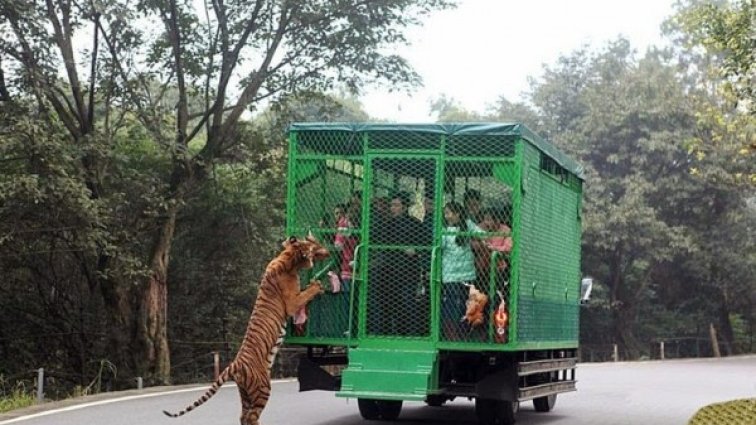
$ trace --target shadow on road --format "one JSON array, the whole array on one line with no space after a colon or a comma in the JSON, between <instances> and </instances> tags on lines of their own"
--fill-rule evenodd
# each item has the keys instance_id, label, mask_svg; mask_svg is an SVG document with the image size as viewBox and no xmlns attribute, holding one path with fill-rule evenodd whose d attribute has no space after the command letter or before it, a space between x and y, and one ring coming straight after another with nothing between
<instances>
[{"instance_id":1,"label":"shadow on road","mask_svg":"<svg viewBox=\"0 0 756 425\"><path fill-rule=\"evenodd\" d=\"M421 425L435 424L474 425L478 423L472 403L453 403L438 407L410 404L403 407L401 415L396 421L388 422L381 421L382 424ZM558 411L546 413L539 413L528 406L523 406L517 415L517 425L547 425L566 418L558 414ZM355 401L354 405L355 413L351 415L347 415L321 422L312 422L313 425L365 425L372 422L363 420L360 416Z\"/></svg>"}]
</instances>

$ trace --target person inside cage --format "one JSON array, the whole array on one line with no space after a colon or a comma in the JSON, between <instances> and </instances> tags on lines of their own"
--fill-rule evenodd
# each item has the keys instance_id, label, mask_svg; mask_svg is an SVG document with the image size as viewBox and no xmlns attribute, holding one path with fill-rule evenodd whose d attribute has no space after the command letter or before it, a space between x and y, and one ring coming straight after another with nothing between
<instances>
[{"instance_id":1,"label":"person inside cage","mask_svg":"<svg viewBox=\"0 0 756 425\"><path fill-rule=\"evenodd\" d=\"M432 261L432 246L434 243L434 205L433 192L427 191L423 198L423 212L422 216L423 238L427 241L428 245L418 253L418 258L420 270L420 280L416 292L417 306L421 315L424 319L418 323L418 328L424 331L428 331L430 323L430 304Z\"/></svg>"},{"instance_id":2,"label":"person inside cage","mask_svg":"<svg viewBox=\"0 0 756 425\"><path fill-rule=\"evenodd\" d=\"M381 277L372 289L377 293L380 316L379 333L386 334L411 335L415 333L421 318L416 317L417 309L412 308L420 277L420 267L417 246L427 246L430 242L421 222L416 218L409 215L410 195L406 192L397 192L390 197L388 217L376 233L376 241L385 247L381 249L377 266Z\"/></svg>"},{"instance_id":3,"label":"person inside cage","mask_svg":"<svg viewBox=\"0 0 756 425\"><path fill-rule=\"evenodd\" d=\"M359 228L361 223L362 199L362 191L358 190L355 190L346 205L346 209L345 210L349 216L350 220L354 227Z\"/></svg>"},{"instance_id":4,"label":"person inside cage","mask_svg":"<svg viewBox=\"0 0 756 425\"><path fill-rule=\"evenodd\" d=\"M464 326L460 320L465 314L465 303L469 290L469 285L474 285L477 279L475 263L471 242L475 233L482 233L482 229L468 219L465 209L458 203L453 201L446 204L444 210L445 227L442 239L441 302L442 332L445 340L462 340Z\"/></svg>"},{"instance_id":5,"label":"person inside cage","mask_svg":"<svg viewBox=\"0 0 756 425\"><path fill-rule=\"evenodd\" d=\"M424 195L423 202L423 217L422 224L425 235L429 240L432 240L434 235L434 200L431 193ZM424 279L426 281L430 278L431 266L432 268L431 259L431 254L429 250L420 255L421 266Z\"/></svg>"},{"instance_id":6,"label":"person inside cage","mask_svg":"<svg viewBox=\"0 0 756 425\"><path fill-rule=\"evenodd\" d=\"M482 198L480 192L474 189L469 189L465 191L463 198L463 204L467 215L468 223L473 223L478 226L479 226L483 219L482 212Z\"/></svg>"},{"instance_id":7,"label":"person inside cage","mask_svg":"<svg viewBox=\"0 0 756 425\"><path fill-rule=\"evenodd\" d=\"M479 246L483 248L476 253L476 264L480 281L485 284L488 282L491 272L490 263L493 253L497 253L496 269L497 285L501 290L500 284L506 280L507 266L507 258L513 247L513 241L511 235L511 229L508 224L508 217L507 210L502 208L485 208L482 213L483 219L480 226L484 231L489 232L490 236L484 239Z\"/></svg>"},{"instance_id":8,"label":"person inside cage","mask_svg":"<svg viewBox=\"0 0 756 425\"><path fill-rule=\"evenodd\" d=\"M352 220L352 215L354 210L349 208L348 204L341 204L336 208L344 212L338 216L336 227L337 229L334 239L334 247L340 253L339 266L339 275L343 300L342 307L343 318L348 318L350 298L350 290L352 279L352 274L355 248L359 242L356 232L356 227ZM345 319L344 323L348 323Z\"/></svg>"}]
</instances>

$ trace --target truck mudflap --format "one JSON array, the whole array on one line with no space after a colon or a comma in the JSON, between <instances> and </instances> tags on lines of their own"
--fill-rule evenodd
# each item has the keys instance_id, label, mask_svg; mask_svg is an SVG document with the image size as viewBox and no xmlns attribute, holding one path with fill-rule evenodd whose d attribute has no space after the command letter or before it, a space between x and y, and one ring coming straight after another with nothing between
<instances>
[{"instance_id":1,"label":"truck mudflap","mask_svg":"<svg viewBox=\"0 0 756 425\"><path fill-rule=\"evenodd\" d=\"M321 365L313 361L306 356L302 356L299 360L297 371L297 375L298 379L300 392L314 390L339 391L341 384L341 377L332 375L321 367Z\"/></svg>"},{"instance_id":2,"label":"truck mudflap","mask_svg":"<svg viewBox=\"0 0 756 425\"><path fill-rule=\"evenodd\" d=\"M511 366L488 375L479 381L475 383L475 393L477 397L488 399L508 401L518 401L518 374L513 364Z\"/></svg>"}]
</instances>

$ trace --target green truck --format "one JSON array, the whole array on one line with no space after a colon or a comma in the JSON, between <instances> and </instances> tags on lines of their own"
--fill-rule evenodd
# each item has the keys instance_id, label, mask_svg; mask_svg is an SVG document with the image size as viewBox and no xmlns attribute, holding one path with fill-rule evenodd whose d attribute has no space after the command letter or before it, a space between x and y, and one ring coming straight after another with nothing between
<instances>
[{"instance_id":1,"label":"green truck","mask_svg":"<svg viewBox=\"0 0 756 425\"><path fill-rule=\"evenodd\" d=\"M580 262L582 167L520 123L393 124L375 123L300 123L291 125L288 138L287 235L315 234L334 253L327 263L318 264L301 279L320 278L327 290L290 323L286 343L306 347L298 368L300 390L332 390L337 397L356 398L361 415L367 420L393 420L399 416L403 401L421 401L436 407L459 396L475 400L475 411L481 424L512 424L520 402L532 400L538 412L552 410L558 393L575 391L580 304L590 290L590 279L581 279ZM485 295L486 303L479 303L476 321L466 315L470 287Z\"/></svg>"}]
</instances>

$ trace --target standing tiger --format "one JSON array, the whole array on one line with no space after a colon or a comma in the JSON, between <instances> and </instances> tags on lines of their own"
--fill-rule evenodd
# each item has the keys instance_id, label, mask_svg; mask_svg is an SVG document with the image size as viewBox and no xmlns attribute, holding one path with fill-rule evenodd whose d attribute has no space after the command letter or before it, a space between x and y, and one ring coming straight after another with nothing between
<instances>
[{"instance_id":1,"label":"standing tiger","mask_svg":"<svg viewBox=\"0 0 756 425\"><path fill-rule=\"evenodd\" d=\"M242 344L236 357L220 374L218 378L201 398L178 413L163 412L168 416L179 417L201 405L214 395L225 382L232 378L237 384L242 404L241 425L258 425L260 416L269 398L271 386L270 371L277 352L283 340L287 318L292 316L302 307L323 291L320 281L311 281L305 290L300 291L299 270L313 268L314 262L329 257L329 251L309 234L303 241L291 236L285 243L283 251L269 263L264 274Z\"/></svg>"}]
</instances>

